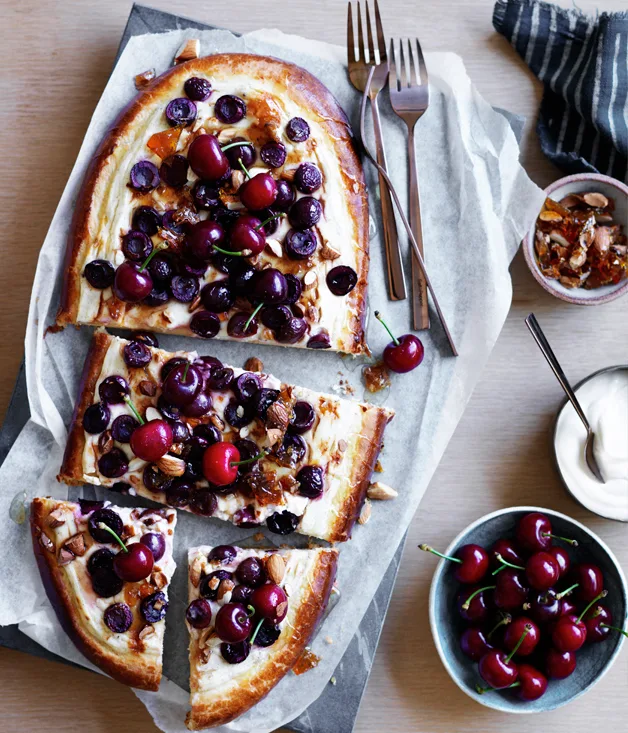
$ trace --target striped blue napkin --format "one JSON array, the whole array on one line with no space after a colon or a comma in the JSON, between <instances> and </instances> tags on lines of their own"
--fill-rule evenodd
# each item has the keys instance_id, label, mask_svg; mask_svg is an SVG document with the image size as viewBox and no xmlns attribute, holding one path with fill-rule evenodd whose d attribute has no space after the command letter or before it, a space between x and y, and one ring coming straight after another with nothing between
<instances>
[{"instance_id":1,"label":"striped blue napkin","mask_svg":"<svg viewBox=\"0 0 628 733\"><path fill-rule=\"evenodd\" d=\"M595 19L575 9L568 10L537 0L497 0L492 21L496 30L507 38L545 87L537 128L543 152L562 170L569 173L596 171L628 182L628 13L602 13Z\"/></svg>"}]
</instances>

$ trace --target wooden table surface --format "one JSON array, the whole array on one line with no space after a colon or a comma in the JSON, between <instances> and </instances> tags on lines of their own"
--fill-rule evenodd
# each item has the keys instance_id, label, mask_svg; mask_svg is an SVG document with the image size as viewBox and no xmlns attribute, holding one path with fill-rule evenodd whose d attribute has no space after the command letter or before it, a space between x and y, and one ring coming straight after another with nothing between
<instances>
[{"instance_id":1,"label":"wooden table surface","mask_svg":"<svg viewBox=\"0 0 628 733\"><path fill-rule=\"evenodd\" d=\"M562 710L539 718L501 715L473 703L450 681L437 656L428 627L427 598L434 562L415 548L420 541L444 547L461 528L484 513L509 505L535 504L563 511L586 523L607 541L628 570L628 537L625 525L598 519L568 499L553 470L549 445L549 428L561 398L559 388L524 326L523 319L531 310L537 314L567 373L575 382L598 368L627 361L626 332L627 298L596 308L575 308L551 298L535 283L519 253L512 267L514 290L513 305L502 334L412 524L396 588L356 728L357 733L399 732L450 733L454 731L520 733L556 726L577 733L590 733L602 716L608 730L626 727L628 655L625 650L614 667L594 691ZM5 259L0 271L0 372L0 415L6 408L20 361L32 279L39 250L96 103L104 88L131 5L130 0L67 0L53 3L42 0L6 0L0 7L3 47L1 124L0 249ZM503 38L492 30L490 0L380 0L387 33L419 35L425 49L460 52L472 79L489 102L529 117L521 158L533 180L543 186L560 175L541 155L533 128L542 88ZM157 730L143 706L129 689L103 677L0 649L3 730L101 733L118 730L148 733ZM152 0L152 4L165 10L243 32L266 26L330 42L344 43L345 0L276 0L262 4L253 0L199 5L189 0ZM625 10L625 0L604 0L604 10ZM595 13L597 0L578 0L582 10Z\"/></svg>"}]
</instances>

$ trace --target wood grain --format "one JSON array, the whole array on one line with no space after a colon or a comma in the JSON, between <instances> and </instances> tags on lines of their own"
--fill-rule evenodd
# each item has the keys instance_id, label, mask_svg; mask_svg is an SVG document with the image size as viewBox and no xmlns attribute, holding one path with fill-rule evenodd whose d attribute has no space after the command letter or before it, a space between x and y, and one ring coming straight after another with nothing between
<instances>
[{"instance_id":1,"label":"wood grain","mask_svg":"<svg viewBox=\"0 0 628 733\"><path fill-rule=\"evenodd\" d=\"M401 572L356 728L357 733L450 733L463 729L469 733L534 733L540 724L581 733L597 728L601 711L607 729L624 729L628 710L625 685L628 674L628 656L624 651L613 669L594 691L561 711L542 717L508 717L473 704L448 678L437 657L427 623L427 597L434 561L415 550L420 541L443 547L466 524L486 512L513 504L534 503L567 512L600 534L628 567L628 541L625 525L601 520L581 509L567 497L552 468L549 429L562 395L522 321L534 309L568 374L575 382L597 368L628 361L625 347L627 299L594 308L580 308L555 301L534 282L519 254L513 265L514 303L502 334L411 527ZM7 0L0 6L0 26L3 30L3 66L0 78L3 179L0 194L0 246L5 259L0 271L0 343L6 344L0 353L0 411L6 409L21 356L30 290L38 252L94 108L107 79L130 7L128 0L67 0L63 3ZM472 79L489 102L529 117L521 157L532 178L543 186L560 174L541 156L533 128L542 89L504 39L492 31L492 0L423 0L382 0L382 11L387 33L419 35L426 50L455 50L462 55ZM0 684L3 694L3 729L25 731L56 730L68 733L103 733L116 730L152 733L156 730L148 713L130 690L103 677L2 649L0 653ZM266 26L334 43L344 43L345 0L278 0L261 4L252 0L198 5L190 0L152 1L156 7L243 32ZM625 9L625 0L605 0L606 11ZM579 8L595 14L596 0L579 0ZM337 694L342 694L343 677L338 675Z\"/></svg>"}]
</instances>

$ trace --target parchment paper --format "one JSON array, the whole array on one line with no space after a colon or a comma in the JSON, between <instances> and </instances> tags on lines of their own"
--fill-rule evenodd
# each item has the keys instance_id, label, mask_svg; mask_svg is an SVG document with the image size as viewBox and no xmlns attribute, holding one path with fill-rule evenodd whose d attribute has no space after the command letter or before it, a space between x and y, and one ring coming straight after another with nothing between
<instances>
[{"instance_id":1,"label":"parchment paper","mask_svg":"<svg viewBox=\"0 0 628 733\"><path fill-rule=\"evenodd\" d=\"M470 83L460 57L436 52L426 56L432 85L430 109L419 125L417 145L420 172L424 234L429 271L459 350L459 358L451 358L434 313L431 332L421 334L427 355L419 370L394 377L392 388L373 397L398 411L388 430L382 460L385 472L379 477L400 491L397 500L373 504L371 520L356 528L352 540L341 547L338 581L342 595L312 645L322 662L302 677L289 674L264 701L226 728L238 731L271 731L296 717L322 692L346 649L420 501L502 327L512 298L508 266L529 224L541 206L543 196L518 164L518 146L507 122L484 101ZM67 497L107 495L103 489L68 489L55 482L91 330L70 328L43 336L57 309L66 239L75 199L90 157L115 117L134 94L133 76L154 66L159 74L168 67L183 38L200 38L202 53L243 50L280 57L304 66L327 85L356 124L360 97L347 81L344 49L264 30L238 39L225 31L176 31L163 34L131 38L97 106L75 165L42 248L34 283L26 337L26 365L31 417L0 470L0 509L5 536L0 561L0 624L20 623L20 629L51 651L91 668L63 633L46 598L32 556L28 526L8 521L8 514L19 519L23 499L44 494ZM242 543L248 532L180 511L176 535L176 558L179 568L171 585L165 649L165 678L158 693L137 693L163 731L182 732L187 702L187 633L183 619L186 602L186 547L199 544ZM262 359L266 369L283 380L325 391L336 389L341 375L353 386L356 398L364 398L360 362L328 353L160 336L160 346L193 349L239 366L253 353ZM410 330L410 300L393 304L387 298L374 171L366 163L374 221L371 247L370 306L384 312L393 330L400 334ZM405 202L406 182L405 127L381 99L390 172ZM368 331L369 344L376 355L389 340L383 329L373 318ZM131 503L127 497L107 496L117 503Z\"/></svg>"}]
</instances>

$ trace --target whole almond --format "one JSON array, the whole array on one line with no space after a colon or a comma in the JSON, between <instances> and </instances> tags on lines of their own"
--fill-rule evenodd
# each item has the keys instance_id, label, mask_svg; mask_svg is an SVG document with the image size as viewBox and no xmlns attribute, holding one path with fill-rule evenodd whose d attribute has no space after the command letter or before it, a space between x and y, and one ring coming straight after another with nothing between
<instances>
[{"instance_id":1,"label":"whole almond","mask_svg":"<svg viewBox=\"0 0 628 733\"><path fill-rule=\"evenodd\" d=\"M367 493L368 499L381 500L392 500L398 496L398 492L391 487L381 482L378 481L373 483L368 487Z\"/></svg>"},{"instance_id":2,"label":"whole almond","mask_svg":"<svg viewBox=\"0 0 628 733\"><path fill-rule=\"evenodd\" d=\"M248 371L255 372L259 373L263 371L264 366L262 361L257 357L251 357L244 363L244 369Z\"/></svg>"},{"instance_id":3,"label":"whole almond","mask_svg":"<svg viewBox=\"0 0 628 733\"><path fill-rule=\"evenodd\" d=\"M190 581L194 587L198 587L200 581L202 570L203 559L201 556L197 556L194 560L191 566L190 571Z\"/></svg>"},{"instance_id":4,"label":"whole almond","mask_svg":"<svg viewBox=\"0 0 628 733\"><path fill-rule=\"evenodd\" d=\"M56 528L63 525L65 522L65 513L62 508L58 508L49 513L48 519L48 526L51 528Z\"/></svg>"},{"instance_id":5,"label":"whole almond","mask_svg":"<svg viewBox=\"0 0 628 733\"><path fill-rule=\"evenodd\" d=\"M220 583L216 596L217 600L221 601L227 593L231 593L236 584L232 580L228 579L223 579Z\"/></svg>"},{"instance_id":6,"label":"whole almond","mask_svg":"<svg viewBox=\"0 0 628 733\"><path fill-rule=\"evenodd\" d=\"M166 475L178 477L184 475L186 468L186 463L182 459L166 454L156 462L157 467Z\"/></svg>"},{"instance_id":7,"label":"whole almond","mask_svg":"<svg viewBox=\"0 0 628 733\"><path fill-rule=\"evenodd\" d=\"M363 506L357 521L359 524L364 525L370 520L371 514L371 505L370 500L366 499Z\"/></svg>"},{"instance_id":8,"label":"whole almond","mask_svg":"<svg viewBox=\"0 0 628 733\"><path fill-rule=\"evenodd\" d=\"M285 575L285 563L282 557L276 553L271 554L266 561L266 569L270 581L278 585L282 582Z\"/></svg>"},{"instance_id":9,"label":"whole almond","mask_svg":"<svg viewBox=\"0 0 628 733\"><path fill-rule=\"evenodd\" d=\"M155 633L155 628L151 625L145 625L139 633L138 636L139 639L143 640L151 636Z\"/></svg>"},{"instance_id":10,"label":"whole almond","mask_svg":"<svg viewBox=\"0 0 628 733\"><path fill-rule=\"evenodd\" d=\"M69 538L64 544L64 547L74 554L76 556L82 557L85 553L87 548L86 549L85 541L83 533L79 533Z\"/></svg>"}]
</instances>

